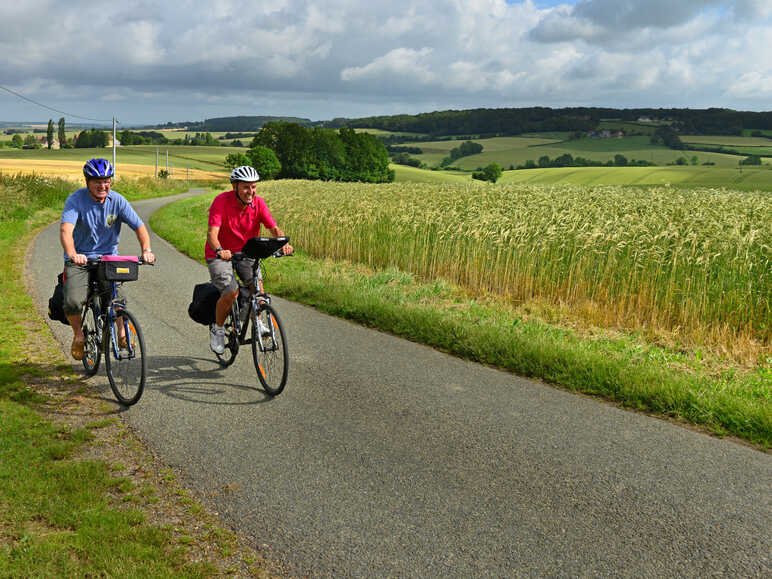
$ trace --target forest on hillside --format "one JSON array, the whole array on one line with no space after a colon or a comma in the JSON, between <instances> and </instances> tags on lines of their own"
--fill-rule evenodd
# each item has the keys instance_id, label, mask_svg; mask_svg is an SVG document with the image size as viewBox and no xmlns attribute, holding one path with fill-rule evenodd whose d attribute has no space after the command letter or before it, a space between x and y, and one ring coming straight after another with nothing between
<instances>
[{"instance_id":1,"label":"forest on hillside","mask_svg":"<svg viewBox=\"0 0 772 579\"><path fill-rule=\"evenodd\" d=\"M553 109L545 107L526 108L477 109L439 111L414 115L377 116L353 119L334 119L328 126L347 126L353 128L372 128L396 132L420 133L433 136L446 135L508 136L536 132L565 131L590 131L595 129L602 120L617 120L623 122L667 123L675 132L686 134L741 135L745 129L772 130L772 112L746 112L720 108L700 109L656 109L646 108L634 109L588 108L582 107Z\"/></svg>"}]
</instances>

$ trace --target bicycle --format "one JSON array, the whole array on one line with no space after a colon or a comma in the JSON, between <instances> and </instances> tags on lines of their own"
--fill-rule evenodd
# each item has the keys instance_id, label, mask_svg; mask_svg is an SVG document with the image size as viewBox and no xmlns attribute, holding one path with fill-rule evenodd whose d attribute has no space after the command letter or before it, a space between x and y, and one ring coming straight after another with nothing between
<instances>
[{"instance_id":1,"label":"bicycle","mask_svg":"<svg viewBox=\"0 0 772 579\"><path fill-rule=\"evenodd\" d=\"M148 265L140 256L103 256L98 259L88 259L86 266L89 272L89 287L81 318L81 322L85 340L84 354L82 362L87 376L94 376L98 370L103 352L106 372L113 393L121 404L130 406L138 402L143 393L146 377L145 341L138 320L126 307L125 300L117 297L117 286L127 281L137 281L139 265ZM109 288L102 287L105 282L109 284ZM121 323L124 331L120 332Z\"/></svg>"},{"instance_id":2,"label":"bicycle","mask_svg":"<svg viewBox=\"0 0 772 579\"><path fill-rule=\"evenodd\" d=\"M218 361L224 367L230 366L234 361L241 345L251 344L253 359L258 378L265 392L272 396L278 396L285 388L289 366L289 359L284 331L278 314L272 305L270 295L264 292L262 285L262 262L269 257L284 257L280 248L290 241L288 236L272 238L254 237L248 240L240 252L232 254L232 264L236 275L235 262L247 258L255 260L252 268L254 284L258 284L254 292L249 288L236 276L239 284L239 296L235 299L225 322L225 353L216 354ZM246 337L252 321L250 338Z\"/></svg>"}]
</instances>

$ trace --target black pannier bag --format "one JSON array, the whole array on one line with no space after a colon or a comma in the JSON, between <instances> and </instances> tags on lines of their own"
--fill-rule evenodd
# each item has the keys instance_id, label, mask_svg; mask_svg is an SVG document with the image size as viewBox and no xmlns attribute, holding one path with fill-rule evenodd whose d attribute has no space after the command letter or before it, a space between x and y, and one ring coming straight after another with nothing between
<instances>
[{"instance_id":1,"label":"black pannier bag","mask_svg":"<svg viewBox=\"0 0 772 579\"><path fill-rule=\"evenodd\" d=\"M50 319L58 321L66 325L70 325L66 317L63 309L64 301L63 272L58 275L58 281L53 294L48 303L48 315Z\"/></svg>"},{"instance_id":2,"label":"black pannier bag","mask_svg":"<svg viewBox=\"0 0 772 579\"><path fill-rule=\"evenodd\" d=\"M215 322L215 312L217 302L221 294L214 284L210 282L205 283L197 284L194 288L192 301L188 308L188 313L190 318L197 323L204 325L208 325Z\"/></svg>"}]
</instances>

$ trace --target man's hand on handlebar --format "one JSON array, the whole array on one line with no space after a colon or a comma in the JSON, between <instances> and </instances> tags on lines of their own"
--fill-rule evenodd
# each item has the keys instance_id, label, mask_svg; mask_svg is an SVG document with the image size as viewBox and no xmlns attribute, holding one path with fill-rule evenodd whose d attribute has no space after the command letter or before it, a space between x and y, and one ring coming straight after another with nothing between
<instances>
[{"instance_id":1,"label":"man's hand on handlebar","mask_svg":"<svg viewBox=\"0 0 772 579\"><path fill-rule=\"evenodd\" d=\"M83 254L74 254L72 255L68 255L69 260L73 263L77 265L83 266L87 264L88 258Z\"/></svg>"},{"instance_id":2,"label":"man's hand on handlebar","mask_svg":"<svg viewBox=\"0 0 772 579\"><path fill-rule=\"evenodd\" d=\"M292 245L288 243L283 246L282 245L281 251L283 255L289 255L293 253L294 249Z\"/></svg>"},{"instance_id":3,"label":"man's hand on handlebar","mask_svg":"<svg viewBox=\"0 0 772 579\"><path fill-rule=\"evenodd\" d=\"M226 261L231 260L232 256L232 252L230 250L222 249L217 253L217 257Z\"/></svg>"}]
</instances>

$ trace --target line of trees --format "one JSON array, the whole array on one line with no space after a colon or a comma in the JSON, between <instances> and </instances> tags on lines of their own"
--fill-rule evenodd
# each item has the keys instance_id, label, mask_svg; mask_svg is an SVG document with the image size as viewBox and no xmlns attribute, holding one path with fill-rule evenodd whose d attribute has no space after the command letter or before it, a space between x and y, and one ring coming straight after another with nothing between
<instances>
[{"instance_id":1,"label":"line of trees","mask_svg":"<svg viewBox=\"0 0 772 579\"><path fill-rule=\"evenodd\" d=\"M602 119L614 119L623 122L634 122L641 118L657 119L668 122L677 133L688 134L741 135L744 129L772 130L772 112L750 112L719 108L701 109L622 109L587 107L574 107L555 109L544 107L526 108L479 109L438 111L413 115L380 116L352 119L333 119L337 125L358 128L375 128L395 132L425 133L433 136L440 135L515 135L527 132L566 131L571 132L578 131L585 132L595 129Z\"/></svg>"},{"instance_id":2,"label":"line of trees","mask_svg":"<svg viewBox=\"0 0 772 579\"><path fill-rule=\"evenodd\" d=\"M458 147L451 149L448 157L443 158L440 164L441 167L446 167L451 165L456 160L463 157L481 153L483 150L483 145L470 141L465 141Z\"/></svg>"},{"instance_id":3,"label":"line of trees","mask_svg":"<svg viewBox=\"0 0 772 579\"><path fill-rule=\"evenodd\" d=\"M245 158L263 175L271 171L262 164L270 161L270 157L263 149L273 152L280 165L275 177L282 178L343 181L382 182L394 181L394 172L389 169L389 157L385 147L379 139L369 133L358 133L349 128L343 128L338 131L315 127L305 127L297 123L274 122L264 125L254 138L249 149L241 159ZM233 163L238 157L228 155L225 163Z\"/></svg>"},{"instance_id":4,"label":"line of trees","mask_svg":"<svg viewBox=\"0 0 772 579\"><path fill-rule=\"evenodd\" d=\"M92 148L105 147L109 145L109 135L104 131L95 128L81 131L76 137L74 145L75 148Z\"/></svg>"},{"instance_id":5,"label":"line of trees","mask_svg":"<svg viewBox=\"0 0 772 579\"><path fill-rule=\"evenodd\" d=\"M657 166L654 162L633 159L629 160L622 154L616 154L613 160L609 160L605 162L579 157L573 157L569 152L552 159L547 154L539 158L537 162L529 160L525 163L514 168L518 170L524 169L547 168L572 167L611 166Z\"/></svg>"}]
</instances>

